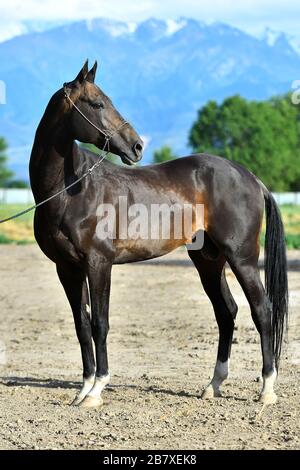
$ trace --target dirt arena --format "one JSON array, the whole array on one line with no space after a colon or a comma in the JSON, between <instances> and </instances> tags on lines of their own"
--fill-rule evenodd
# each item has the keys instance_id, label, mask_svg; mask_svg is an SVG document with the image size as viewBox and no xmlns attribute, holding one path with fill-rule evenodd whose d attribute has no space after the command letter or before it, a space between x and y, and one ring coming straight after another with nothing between
<instances>
[{"instance_id":1,"label":"dirt arena","mask_svg":"<svg viewBox=\"0 0 300 470\"><path fill-rule=\"evenodd\" d=\"M0 247L0 307L0 449L270 449L300 449L300 394L299 385L300 363L300 274L297 270L298 262L291 262L290 278L290 320L289 343L284 349L277 389L279 400L277 404L263 409L257 399L260 387L259 379L261 363L259 338L251 319L248 305L233 275L229 273L228 279L239 307L233 346L230 377L223 387L223 398L205 401L199 398L201 389L207 384L213 370L217 344L217 328L211 306L203 290L194 267L190 266L183 249L163 258L161 263L114 266L110 320L109 349L111 385L103 394L104 406L99 410L87 410L69 406L80 384L81 376L80 349L76 339L72 316L62 288L56 276L54 265L46 259L36 246L1 246ZM289 257L300 260L300 253L293 252Z\"/></svg>"}]
</instances>

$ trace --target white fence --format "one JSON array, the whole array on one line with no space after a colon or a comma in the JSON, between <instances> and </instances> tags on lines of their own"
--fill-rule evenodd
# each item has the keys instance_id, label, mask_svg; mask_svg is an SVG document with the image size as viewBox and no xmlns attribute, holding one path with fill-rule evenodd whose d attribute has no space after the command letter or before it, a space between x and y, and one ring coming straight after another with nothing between
<instances>
[{"instance_id":1,"label":"white fence","mask_svg":"<svg viewBox=\"0 0 300 470\"><path fill-rule=\"evenodd\" d=\"M30 189L4 189L0 188L0 205L9 204L31 204L35 201L34 200L32 193Z\"/></svg>"},{"instance_id":2,"label":"white fence","mask_svg":"<svg viewBox=\"0 0 300 470\"><path fill-rule=\"evenodd\" d=\"M289 192L287 193L273 193L274 196L276 200L279 205L283 205L287 204L294 205L300 205L300 193L298 192Z\"/></svg>"},{"instance_id":3,"label":"white fence","mask_svg":"<svg viewBox=\"0 0 300 470\"><path fill-rule=\"evenodd\" d=\"M0 189L0 205L9 204L33 204L34 200L32 193L30 189ZM300 205L300 193L294 192L290 192L288 193L273 193L276 200L279 205L289 204L294 205Z\"/></svg>"}]
</instances>

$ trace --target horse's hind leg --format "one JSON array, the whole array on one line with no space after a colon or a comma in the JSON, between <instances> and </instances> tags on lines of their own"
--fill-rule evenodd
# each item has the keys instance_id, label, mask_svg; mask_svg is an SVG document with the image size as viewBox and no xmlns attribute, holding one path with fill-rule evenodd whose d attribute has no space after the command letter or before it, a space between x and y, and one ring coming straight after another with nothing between
<instances>
[{"instance_id":1,"label":"horse's hind leg","mask_svg":"<svg viewBox=\"0 0 300 470\"><path fill-rule=\"evenodd\" d=\"M202 393L202 398L209 398L221 396L220 386L227 377L229 372L229 363L231 348L234 325L234 320L237 313L237 306L232 296L226 281L224 265L225 265L225 258L220 253L216 259L209 259L200 251L189 251L189 255L198 271L205 291L210 299L212 303L219 329L219 342L216 363L212 380Z\"/></svg>"},{"instance_id":2,"label":"horse's hind leg","mask_svg":"<svg viewBox=\"0 0 300 470\"><path fill-rule=\"evenodd\" d=\"M263 367L262 371L263 379L263 388L260 397L260 401L267 404L276 403L277 397L273 389L277 374L275 366L275 360L273 351L272 340L271 309L271 305L260 278L257 261L258 255L245 260L241 260L232 254L228 259L232 269L236 276L241 286L250 305L252 317L261 338L261 344L263 359Z\"/></svg>"},{"instance_id":3,"label":"horse's hind leg","mask_svg":"<svg viewBox=\"0 0 300 470\"><path fill-rule=\"evenodd\" d=\"M73 266L57 265L57 272L60 280L63 286L71 307L73 314L77 336L80 344L83 364L83 385L79 393L72 403L74 405L79 405L94 385L95 377L95 363L92 342L92 338L91 323L89 314L87 311L87 305L89 305L89 297L87 284L85 276L80 270Z\"/></svg>"}]
</instances>

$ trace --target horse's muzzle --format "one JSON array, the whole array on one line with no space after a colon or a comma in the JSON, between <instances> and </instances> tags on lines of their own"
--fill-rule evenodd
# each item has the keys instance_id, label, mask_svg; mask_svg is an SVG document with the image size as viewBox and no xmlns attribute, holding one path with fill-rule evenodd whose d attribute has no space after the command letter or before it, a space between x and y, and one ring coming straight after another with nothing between
<instances>
[{"instance_id":1,"label":"horse's muzzle","mask_svg":"<svg viewBox=\"0 0 300 470\"><path fill-rule=\"evenodd\" d=\"M134 145L132 150L133 150L134 155L137 157L136 161L140 161L143 155L143 142L142 140L138 140Z\"/></svg>"}]
</instances>

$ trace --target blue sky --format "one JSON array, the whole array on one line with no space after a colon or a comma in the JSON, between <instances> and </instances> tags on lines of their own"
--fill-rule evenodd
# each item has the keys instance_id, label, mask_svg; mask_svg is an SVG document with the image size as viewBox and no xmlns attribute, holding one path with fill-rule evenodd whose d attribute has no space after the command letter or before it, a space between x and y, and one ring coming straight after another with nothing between
<instances>
[{"instance_id":1,"label":"blue sky","mask_svg":"<svg viewBox=\"0 0 300 470\"><path fill-rule=\"evenodd\" d=\"M215 21L228 23L255 35L261 35L267 26L277 31L282 31L300 40L300 30L299 26L300 14L300 0L243 0L239 2L235 0L215 0L211 2L204 0L187 0L183 1L169 0L29 0L0 0L0 40L22 32L22 24L23 20L46 21L76 20L101 16L128 21L140 21L149 17L154 17L166 19L171 18L175 19L181 16L196 18L205 22L211 22Z\"/></svg>"}]
</instances>

